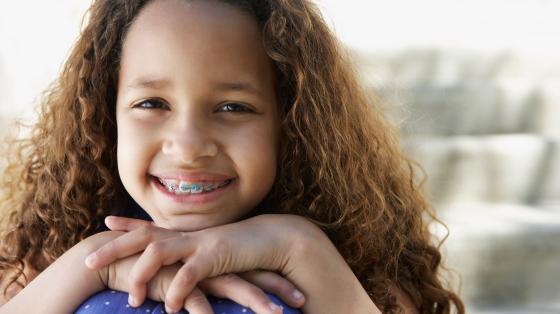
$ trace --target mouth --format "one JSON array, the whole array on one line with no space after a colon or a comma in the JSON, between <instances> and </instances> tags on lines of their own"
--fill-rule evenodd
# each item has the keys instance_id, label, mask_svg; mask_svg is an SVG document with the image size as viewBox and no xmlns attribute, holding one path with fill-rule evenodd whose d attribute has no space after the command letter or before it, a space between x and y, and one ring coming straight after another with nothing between
<instances>
[{"instance_id":1,"label":"mouth","mask_svg":"<svg viewBox=\"0 0 560 314\"><path fill-rule=\"evenodd\" d=\"M225 187L233 182L233 178L220 181L206 182L191 182L173 179L163 179L158 177L154 177L161 186L165 188L169 192L178 195L200 194L209 193L215 190Z\"/></svg>"},{"instance_id":2,"label":"mouth","mask_svg":"<svg viewBox=\"0 0 560 314\"><path fill-rule=\"evenodd\" d=\"M220 181L209 181L191 182L174 179L167 179L154 176L151 176L152 184L161 192L168 197L177 202L198 203L205 203L219 198L235 180L235 177Z\"/></svg>"}]
</instances>

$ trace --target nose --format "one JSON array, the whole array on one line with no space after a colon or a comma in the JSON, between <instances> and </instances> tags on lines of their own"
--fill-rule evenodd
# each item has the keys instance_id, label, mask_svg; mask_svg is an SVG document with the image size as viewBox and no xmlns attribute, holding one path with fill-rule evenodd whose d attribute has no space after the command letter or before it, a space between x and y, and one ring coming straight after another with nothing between
<instances>
[{"instance_id":1,"label":"nose","mask_svg":"<svg viewBox=\"0 0 560 314\"><path fill-rule=\"evenodd\" d=\"M209 130L202 121L196 121L196 119L183 119L172 124L165 136L162 146L162 153L184 164L191 165L205 158L215 157L218 152L218 146L215 140L210 133Z\"/></svg>"}]
</instances>

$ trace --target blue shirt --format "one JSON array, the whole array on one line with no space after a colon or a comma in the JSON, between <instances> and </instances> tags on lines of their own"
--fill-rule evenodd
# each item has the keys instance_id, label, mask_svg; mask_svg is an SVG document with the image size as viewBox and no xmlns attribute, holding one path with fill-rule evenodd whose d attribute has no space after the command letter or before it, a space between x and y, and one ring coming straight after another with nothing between
<instances>
[{"instance_id":1,"label":"blue shirt","mask_svg":"<svg viewBox=\"0 0 560 314\"><path fill-rule=\"evenodd\" d=\"M159 314L166 313L164 303L147 299L140 307L134 308L128 305L128 293L121 292L107 289L92 296L80 305L74 314L97 314L101 313L122 314ZM208 300L215 314L244 314L255 313L250 309L240 305L230 300L218 298L212 296L208 296ZM292 308L287 305L275 296L267 293L267 296L276 304L283 308L283 314L300 314L300 311ZM183 310L178 313L185 314L189 312Z\"/></svg>"}]
</instances>

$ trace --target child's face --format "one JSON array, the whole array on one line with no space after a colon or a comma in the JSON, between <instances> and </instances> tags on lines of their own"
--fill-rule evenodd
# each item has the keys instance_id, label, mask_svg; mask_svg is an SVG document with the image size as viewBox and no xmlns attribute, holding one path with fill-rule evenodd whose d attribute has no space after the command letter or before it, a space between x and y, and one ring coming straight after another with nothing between
<instances>
[{"instance_id":1,"label":"child's face","mask_svg":"<svg viewBox=\"0 0 560 314\"><path fill-rule=\"evenodd\" d=\"M150 215L157 225L176 230L192 231L235 221L253 209L269 192L275 177L279 120L275 94L272 63L265 53L256 21L238 8L215 1L158 0L149 4L140 14L131 27L124 43L120 68L117 101L118 149L118 166L121 179L127 191Z\"/></svg>"}]
</instances>

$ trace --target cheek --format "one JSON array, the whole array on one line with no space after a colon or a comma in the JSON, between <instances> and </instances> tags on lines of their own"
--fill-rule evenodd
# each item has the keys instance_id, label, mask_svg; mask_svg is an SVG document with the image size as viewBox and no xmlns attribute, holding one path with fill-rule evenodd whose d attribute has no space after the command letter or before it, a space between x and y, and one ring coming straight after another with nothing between
<instances>
[{"instance_id":1,"label":"cheek","mask_svg":"<svg viewBox=\"0 0 560 314\"><path fill-rule=\"evenodd\" d=\"M145 174L148 163L150 149L153 135L149 133L148 128L130 119L122 119L117 118L118 139L117 140L117 157L119 172L123 183L131 179L137 179L141 177Z\"/></svg>"},{"instance_id":2,"label":"cheek","mask_svg":"<svg viewBox=\"0 0 560 314\"><path fill-rule=\"evenodd\" d=\"M262 126L249 129L242 133L237 135L237 138L231 143L232 157L237 166L241 176L245 178L246 187L259 192L255 194L266 194L270 189L274 180L276 173L277 147L276 142L276 133L274 128L267 124Z\"/></svg>"}]
</instances>

